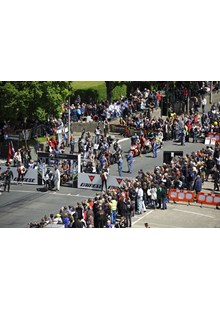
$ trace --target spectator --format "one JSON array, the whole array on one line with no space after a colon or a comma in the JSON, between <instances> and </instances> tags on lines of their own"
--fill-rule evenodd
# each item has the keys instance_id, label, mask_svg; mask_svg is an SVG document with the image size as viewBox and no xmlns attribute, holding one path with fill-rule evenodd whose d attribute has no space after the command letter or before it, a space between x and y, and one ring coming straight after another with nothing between
<instances>
[{"instance_id":1,"label":"spectator","mask_svg":"<svg viewBox=\"0 0 220 310\"><path fill-rule=\"evenodd\" d=\"M201 175L197 175L196 180L195 178L194 186L193 187L197 195L200 191L201 193L202 187L202 180L200 176Z\"/></svg>"},{"instance_id":2,"label":"spectator","mask_svg":"<svg viewBox=\"0 0 220 310\"><path fill-rule=\"evenodd\" d=\"M27 171L23 164L22 163L21 161L18 165L17 171L18 173L17 184L21 184L20 183L23 185L24 177Z\"/></svg>"},{"instance_id":3,"label":"spectator","mask_svg":"<svg viewBox=\"0 0 220 310\"><path fill-rule=\"evenodd\" d=\"M6 171L3 176L4 176L4 181L5 179L4 186L4 193L6 190L7 187L7 191L10 192L10 188L11 180L13 180L13 173L10 169L10 167L8 167Z\"/></svg>"},{"instance_id":4,"label":"spectator","mask_svg":"<svg viewBox=\"0 0 220 310\"><path fill-rule=\"evenodd\" d=\"M214 186L213 191L219 191L220 174L219 170L215 167L213 173Z\"/></svg>"},{"instance_id":5,"label":"spectator","mask_svg":"<svg viewBox=\"0 0 220 310\"><path fill-rule=\"evenodd\" d=\"M143 190L140 184L139 183L136 190L137 196L137 206L138 214L142 214L143 198Z\"/></svg>"},{"instance_id":6,"label":"spectator","mask_svg":"<svg viewBox=\"0 0 220 310\"><path fill-rule=\"evenodd\" d=\"M109 203L111 210L111 223L114 224L115 224L116 220L117 210L117 203L116 199L112 198Z\"/></svg>"},{"instance_id":7,"label":"spectator","mask_svg":"<svg viewBox=\"0 0 220 310\"><path fill-rule=\"evenodd\" d=\"M67 213L65 213L63 217L63 223L65 226L65 228L68 228L70 223L70 221Z\"/></svg>"},{"instance_id":8,"label":"spectator","mask_svg":"<svg viewBox=\"0 0 220 310\"><path fill-rule=\"evenodd\" d=\"M163 210L167 209L167 204L168 200L167 193L167 189L165 185L164 184L164 183L161 184L162 190L162 195L161 193L162 201L162 208Z\"/></svg>"},{"instance_id":9,"label":"spectator","mask_svg":"<svg viewBox=\"0 0 220 310\"><path fill-rule=\"evenodd\" d=\"M206 107L207 101L205 96L203 96L201 101L202 109L202 113L206 113Z\"/></svg>"}]
</instances>

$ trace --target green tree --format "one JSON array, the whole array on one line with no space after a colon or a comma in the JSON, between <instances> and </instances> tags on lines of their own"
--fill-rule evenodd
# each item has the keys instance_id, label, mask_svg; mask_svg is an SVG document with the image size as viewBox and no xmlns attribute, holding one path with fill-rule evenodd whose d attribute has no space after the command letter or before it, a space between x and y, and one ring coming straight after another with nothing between
<instances>
[{"instance_id":1,"label":"green tree","mask_svg":"<svg viewBox=\"0 0 220 310\"><path fill-rule=\"evenodd\" d=\"M116 86L120 86L124 84L125 84L125 82L115 81L105 81L106 86L107 98L107 99L109 103L112 102L113 92L113 91Z\"/></svg>"},{"instance_id":2,"label":"green tree","mask_svg":"<svg viewBox=\"0 0 220 310\"><path fill-rule=\"evenodd\" d=\"M23 121L25 118L30 119L34 119L45 120L48 114L54 116L59 117L61 112L61 105L72 93L72 88L70 82L62 81L61 82L57 81L36 81L18 82L0 82L0 120L9 120L15 122L18 120Z\"/></svg>"}]
</instances>

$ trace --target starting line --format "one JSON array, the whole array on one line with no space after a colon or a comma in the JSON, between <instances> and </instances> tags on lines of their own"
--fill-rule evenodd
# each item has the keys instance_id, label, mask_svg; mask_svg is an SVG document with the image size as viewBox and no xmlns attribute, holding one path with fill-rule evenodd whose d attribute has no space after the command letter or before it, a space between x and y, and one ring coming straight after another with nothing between
<instances>
[{"instance_id":1,"label":"starting line","mask_svg":"<svg viewBox=\"0 0 220 310\"><path fill-rule=\"evenodd\" d=\"M55 192L46 192L36 191L38 190L34 191L18 190L10 190L10 192L28 193L44 194L52 195L61 196L79 197L86 198L91 198L91 196L86 196L78 194L74 194L68 193L67 194Z\"/></svg>"}]
</instances>

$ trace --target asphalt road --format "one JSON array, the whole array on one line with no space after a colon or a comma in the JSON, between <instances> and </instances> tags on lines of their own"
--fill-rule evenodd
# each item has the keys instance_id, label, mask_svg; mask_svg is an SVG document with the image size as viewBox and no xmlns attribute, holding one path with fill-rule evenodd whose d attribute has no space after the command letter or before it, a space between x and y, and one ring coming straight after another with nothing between
<instances>
[{"instance_id":1,"label":"asphalt road","mask_svg":"<svg viewBox=\"0 0 220 310\"><path fill-rule=\"evenodd\" d=\"M141 156L143 157L134 157L133 168L132 176L136 176L137 175L139 170L142 169L145 171L153 171L155 167L155 166L159 166L163 164L163 151L183 151L183 155L189 154L202 148L204 148L205 145L201 143L191 143L193 142L188 143L187 142L185 146L182 146L178 143L171 141L165 141L162 149L158 149L158 156L157 158L153 158L153 153L149 153L144 155ZM130 139L124 139L122 138L120 143L124 152L125 156L126 155L130 147L131 143L130 144ZM128 171L127 162L125 157L124 155L123 164L123 172L122 177L131 176L126 172ZM110 173L113 175L118 175L118 169L116 164L112 166L111 165Z\"/></svg>"},{"instance_id":2,"label":"asphalt road","mask_svg":"<svg viewBox=\"0 0 220 310\"><path fill-rule=\"evenodd\" d=\"M96 191L81 189L66 187L62 187L60 193L50 192L42 192L38 190L41 187L34 185L12 185L10 193L4 192L0 197L0 227L7 227L22 228L27 227L29 222L40 220L45 214L58 213L60 206L73 205L95 195ZM145 221L149 223L150 227L160 228L177 227L220 227L220 211L210 206L201 208L195 204L189 206L181 204L168 204L168 210L148 210L140 216L136 216L132 219L134 228L143 228ZM134 159L132 176L126 173L127 169L126 159L124 157L123 170L123 176L131 176L135 177L140 169L147 171L152 171L154 167L163 163L163 151L167 150L172 151L179 150L183 150L185 155L205 146L202 144L187 143L184 147L171 141L164 143L163 149L159 150L157 159L152 158L152 153ZM130 144L130 139L123 139L121 143L122 147L125 152L129 150ZM111 175L118 175L117 165L112 165L110 171ZM213 187L210 182L210 189Z\"/></svg>"}]
</instances>

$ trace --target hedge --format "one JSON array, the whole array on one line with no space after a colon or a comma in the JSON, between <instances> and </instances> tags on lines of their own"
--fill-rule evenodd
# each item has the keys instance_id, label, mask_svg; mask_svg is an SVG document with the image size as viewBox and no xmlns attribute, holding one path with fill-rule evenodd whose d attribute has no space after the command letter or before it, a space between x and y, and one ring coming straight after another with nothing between
<instances>
[{"instance_id":1,"label":"hedge","mask_svg":"<svg viewBox=\"0 0 220 310\"><path fill-rule=\"evenodd\" d=\"M91 98L96 102L102 101L107 99L106 87L105 82L73 82L74 94L74 95L71 99L71 100L75 100L78 94L79 95L80 95L82 102L87 102ZM113 100L116 100L120 98L120 96L126 96L127 85L123 85L121 86L117 86L113 91Z\"/></svg>"}]
</instances>

